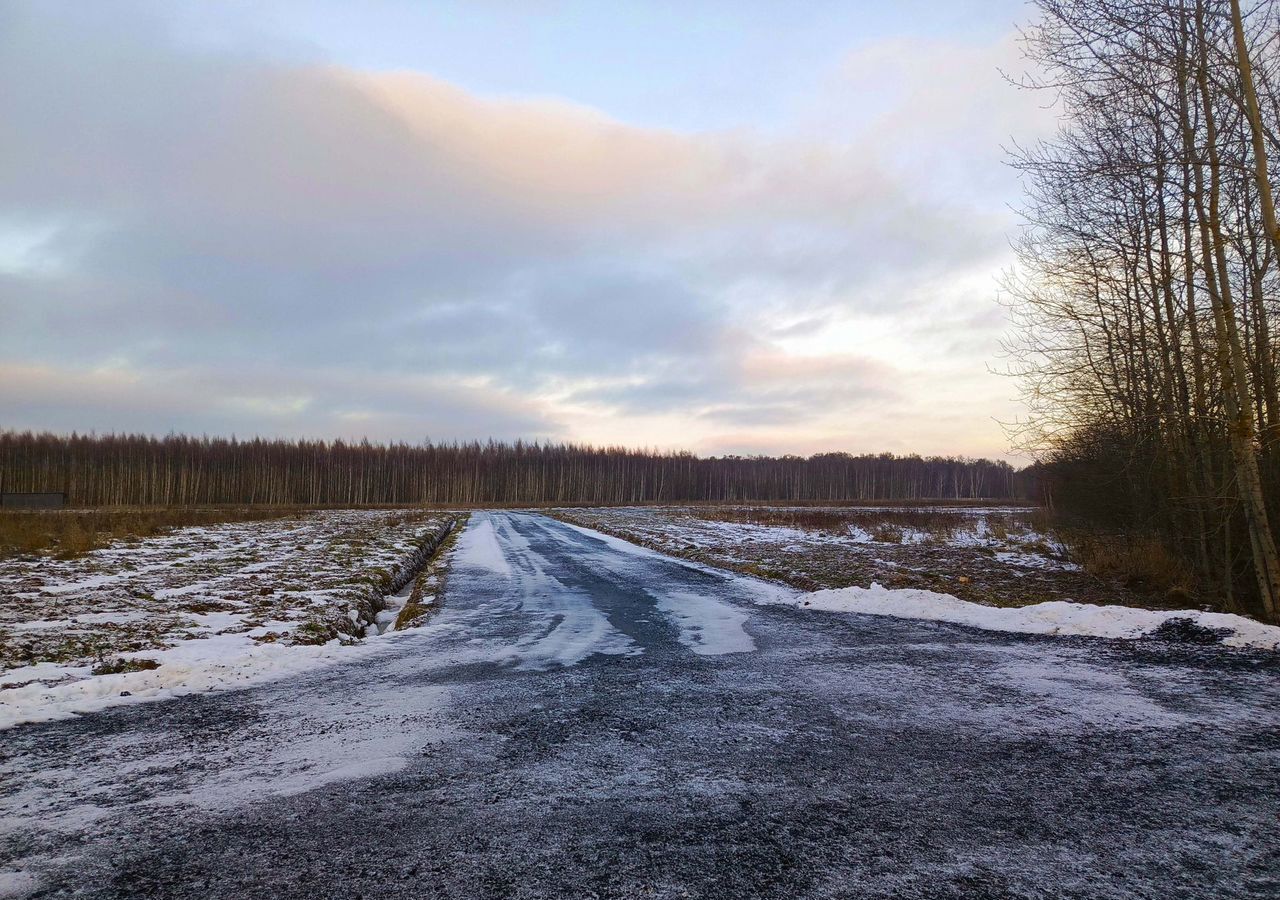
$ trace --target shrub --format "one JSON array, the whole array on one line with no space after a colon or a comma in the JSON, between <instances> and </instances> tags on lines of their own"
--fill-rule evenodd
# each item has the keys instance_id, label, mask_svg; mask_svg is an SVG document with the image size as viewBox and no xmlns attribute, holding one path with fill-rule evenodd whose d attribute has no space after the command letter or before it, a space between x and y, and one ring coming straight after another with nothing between
<instances>
[{"instance_id":1,"label":"shrub","mask_svg":"<svg viewBox=\"0 0 1280 900\"><path fill-rule=\"evenodd\" d=\"M903 529L896 525L889 523L882 523L873 527L869 532L872 540L881 543L890 543L899 544L903 541L905 534Z\"/></svg>"},{"instance_id":2,"label":"shrub","mask_svg":"<svg viewBox=\"0 0 1280 900\"><path fill-rule=\"evenodd\" d=\"M1130 534L1073 532L1065 535L1070 555L1089 573L1101 579L1119 582L1132 591L1147 594L1161 594L1173 601L1181 601L1193 596L1194 576L1187 562L1171 553L1162 541L1150 534Z\"/></svg>"}]
</instances>

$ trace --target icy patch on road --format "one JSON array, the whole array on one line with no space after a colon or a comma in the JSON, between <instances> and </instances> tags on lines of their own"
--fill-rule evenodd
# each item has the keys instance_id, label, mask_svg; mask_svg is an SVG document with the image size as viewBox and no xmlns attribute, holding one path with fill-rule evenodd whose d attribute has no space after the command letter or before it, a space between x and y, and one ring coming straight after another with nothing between
<instances>
[{"instance_id":1,"label":"icy patch on road","mask_svg":"<svg viewBox=\"0 0 1280 900\"><path fill-rule=\"evenodd\" d=\"M630 638L613 627L606 616L592 605L589 598L569 591L557 582L528 599L525 604L526 611L534 613L541 619L542 630L534 636L522 639L508 650L507 659L523 669L537 669L555 665L567 667L573 666L595 654L612 655L638 655L641 651Z\"/></svg>"},{"instance_id":2,"label":"icy patch on road","mask_svg":"<svg viewBox=\"0 0 1280 900\"><path fill-rule=\"evenodd\" d=\"M986 630L1045 635L1072 635L1122 639L1131 639L1149 636L1170 620L1189 620L1202 628L1226 632L1222 643L1228 646L1273 649L1280 647L1280 627L1265 625L1241 616L1192 610L1154 611L1130 607L1092 605L1061 601L1053 601L1016 608L991 607L961 600L951 595L916 589L889 589L873 583L869 588L854 587L819 591L801 595L794 601L796 605L814 609L946 622Z\"/></svg>"},{"instance_id":3,"label":"icy patch on road","mask_svg":"<svg viewBox=\"0 0 1280 900\"><path fill-rule=\"evenodd\" d=\"M493 572L500 575L512 576L512 569L498 541L498 536L490 517L479 517L458 539L454 556L454 565L458 567L468 567Z\"/></svg>"},{"instance_id":4,"label":"icy patch on road","mask_svg":"<svg viewBox=\"0 0 1280 900\"><path fill-rule=\"evenodd\" d=\"M519 630L506 639L475 639L471 659L536 670L558 666L571 667L593 655L633 655L642 652L629 637L612 626L607 616L593 605L590 597L558 580L547 571L552 564L532 548L528 540L504 517L495 519L494 513L475 514L457 542L453 564L460 576L475 578L484 592L494 591L494 599L484 604L482 612L490 621L508 619L521 622Z\"/></svg>"},{"instance_id":5,"label":"icy patch on road","mask_svg":"<svg viewBox=\"0 0 1280 900\"><path fill-rule=\"evenodd\" d=\"M655 595L658 608L675 622L679 630L679 642L699 655L719 655L755 651L755 640L743 629L748 617L746 612L732 605L701 594L689 592L665 592Z\"/></svg>"},{"instance_id":6,"label":"icy patch on road","mask_svg":"<svg viewBox=\"0 0 1280 900\"><path fill-rule=\"evenodd\" d=\"M743 627L750 617L746 612L730 603L704 593L668 591L654 594L659 610L673 620L679 631L679 641L699 655L717 655L755 651L756 643ZM563 521L557 524L602 542L608 548L631 558L655 559L714 575L734 598L758 603L790 602L798 595L795 589L668 555L604 533Z\"/></svg>"},{"instance_id":7,"label":"icy patch on road","mask_svg":"<svg viewBox=\"0 0 1280 900\"><path fill-rule=\"evenodd\" d=\"M791 602L798 594L795 588L732 572L710 565L666 554L614 536L610 534L558 519L557 524L600 541L610 548L630 556L655 559L731 580L736 594L741 595L742 599L757 603Z\"/></svg>"},{"instance_id":8,"label":"icy patch on road","mask_svg":"<svg viewBox=\"0 0 1280 900\"><path fill-rule=\"evenodd\" d=\"M1000 654L999 661L990 672L990 677L1016 693L1018 699L1000 716L992 717L991 724L1025 732L1058 727L1065 720L1092 728L1126 730L1160 727L1170 728L1181 727L1192 721L1189 715L1167 708L1148 692L1135 685L1128 671L1102 667L1064 655L1046 655L1038 650L1034 655Z\"/></svg>"},{"instance_id":9,"label":"icy patch on road","mask_svg":"<svg viewBox=\"0 0 1280 900\"><path fill-rule=\"evenodd\" d=\"M358 671L333 670L319 677L293 680L233 697L202 698L168 713L116 719L119 725L85 731L83 740L57 741L48 753L40 740L20 732L11 747L15 752L0 760L0 844L30 855L5 860L15 872L0 872L0 898L9 882L28 890L44 889L39 877L50 868L76 864L81 834L110 839L133 828L139 834L167 833L175 822L205 819L204 812L225 812L253 803L348 783L358 792L360 781L396 772L458 734L448 710L453 687L420 683L421 654L406 651L363 662ZM46 851L65 836L70 839L55 856ZM386 639L357 648L386 648L395 642ZM351 648L341 658L352 659Z\"/></svg>"},{"instance_id":10,"label":"icy patch on road","mask_svg":"<svg viewBox=\"0 0 1280 900\"><path fill-rule=\"evenodd\" d=\"M266 709L267 721L275 720L281 734L285 730L281 720L292 715L289 741L267 741L250 755L234 741L206 754L206 768L192 782L173 792L162 791L148 802L161 806L189 804L208 809L230 809L264 797L294 796L332 784L386 775L404 769L411 755L421 752L422 744L440 740L453 733L448 726L422 724L443 714L451 690L445 686L415 685L411 691L389 685L367 690L357 704L328 706L320 702L287 710ZM149 773L161 774L160 785L182 758L182 749L171 755L152 758L133 777L141 781ZM259 738L270 731L258 725ZM403 727L406 722L417 723L413 729Z\"/></svg>"}]
</instances>

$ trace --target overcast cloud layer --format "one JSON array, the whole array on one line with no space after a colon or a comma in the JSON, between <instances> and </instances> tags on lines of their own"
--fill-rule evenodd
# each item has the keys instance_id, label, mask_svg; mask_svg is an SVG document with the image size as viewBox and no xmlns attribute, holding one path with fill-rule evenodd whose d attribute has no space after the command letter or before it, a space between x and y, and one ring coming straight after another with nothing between
<instances>
[{"instance_id":1,"label":"overcast cloud layer","mask_svg":"<svg viewBox=\"0 0 1280 900\"><path fill-rule=\"evenodd\" d=\"M192 42L154 9L103 4L0 3L0 427L424 439L521 437L681 447L712 453L882 449L1000 455L1006 446L995 418L1011 416L1011 385L988 373L1003 325L994 279L1006 261L1012 177L1000 168L1000 143L1047 128L1046 111L1002 82L997 68L1018 66L1012 37L969 43L908 36L855 47L824 76L825 89L797 104L791 128L693 132L636 126L561 99L479 96L424 72L359 70L318 54L272 53L270 41L215 49Z\"/></svg>"}]
</instances>

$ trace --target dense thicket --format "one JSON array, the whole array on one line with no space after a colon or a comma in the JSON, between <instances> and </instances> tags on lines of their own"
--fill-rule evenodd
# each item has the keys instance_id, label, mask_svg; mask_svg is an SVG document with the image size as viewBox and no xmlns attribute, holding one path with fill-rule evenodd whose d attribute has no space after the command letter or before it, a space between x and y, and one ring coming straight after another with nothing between
<instances>
[{"instance_id":1,"label":"dense thicket","mask_svg":"<svg viewBox=\"0 0 1280 900\"><path fill-rule=\"evenodd\" d=\"M532 443L392 444L138 436L72 436L0 432L0 487L5 491L66 491L73 505L193 505L239 503L338 505L420 503L453 504L587 503L600 504L689 501L963 499L1012 497L1016 487L1013 469L1007 463L955 458L830 453L813 456L700 458L691 454Z\"/></svg>"},{"instance_id":2,"label":"dense thicket","mask_svg":"<svg viewBox=\"0 0 1280 900\"><path fill-rule=\"evenodd\" d=\"M1274 341L1280 244L1272 196L1278 145L1280 69L1276 7L1268 1L1241 8L1237 0L1037 0L1043 20L1025 34L1028 53L1048 75L1034 86L1048 88L1062 104L1064 123L1057 138L1016 154L1029 191L1018 275L1008 285L1021 328L1013 349L1033 414L1019 436L1041 454L1040 474L1052 502L1097 520L1153 531L1193 563L1204 596L1275 619L1280 608L1280 564L1272 527L1280 500L1280 414Z\"/></svg>"}]
</instances>

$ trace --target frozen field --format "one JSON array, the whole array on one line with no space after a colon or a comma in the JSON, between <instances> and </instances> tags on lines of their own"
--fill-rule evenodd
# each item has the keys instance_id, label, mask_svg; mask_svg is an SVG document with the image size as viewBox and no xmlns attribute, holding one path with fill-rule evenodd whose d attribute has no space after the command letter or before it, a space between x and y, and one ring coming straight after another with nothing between
<instances>
[{"instance_id":1,"label":"frozen field","mask_svg":"<svg viewBox=\"0 0 1280 900\"><path fill-rule=\"evenodd\" d=\"M915 588L945 592L976 602L1010 607L1049 600L1105 601L1111 599L1101 584L1081 572L1054 538L1036 529L1034 509L1022 507L883 507L767 508L739 507L640 507L555 510L556 518L628 539L669 554L736 569L806 589L867 587L873 582L892 588Z\"/></svg>"},{"instance_id":2,"label":"frozen field","mask_svg":"<svg viewBox=\"0 0 1280 900\"><path fill-rule=\"evenodd\" d=\"M455 517L440 513L341 510L317 512L286 519L187 528L133 543L124 542L71 559L36 556L0 559L0 727L17 721L97 708L117 701L237 684L340 656L345 646L394 631L400 610L412 597L418 610L431 604L432 572L417 584L408 577L423 544Z\"/></svg>"}]
</instances>

